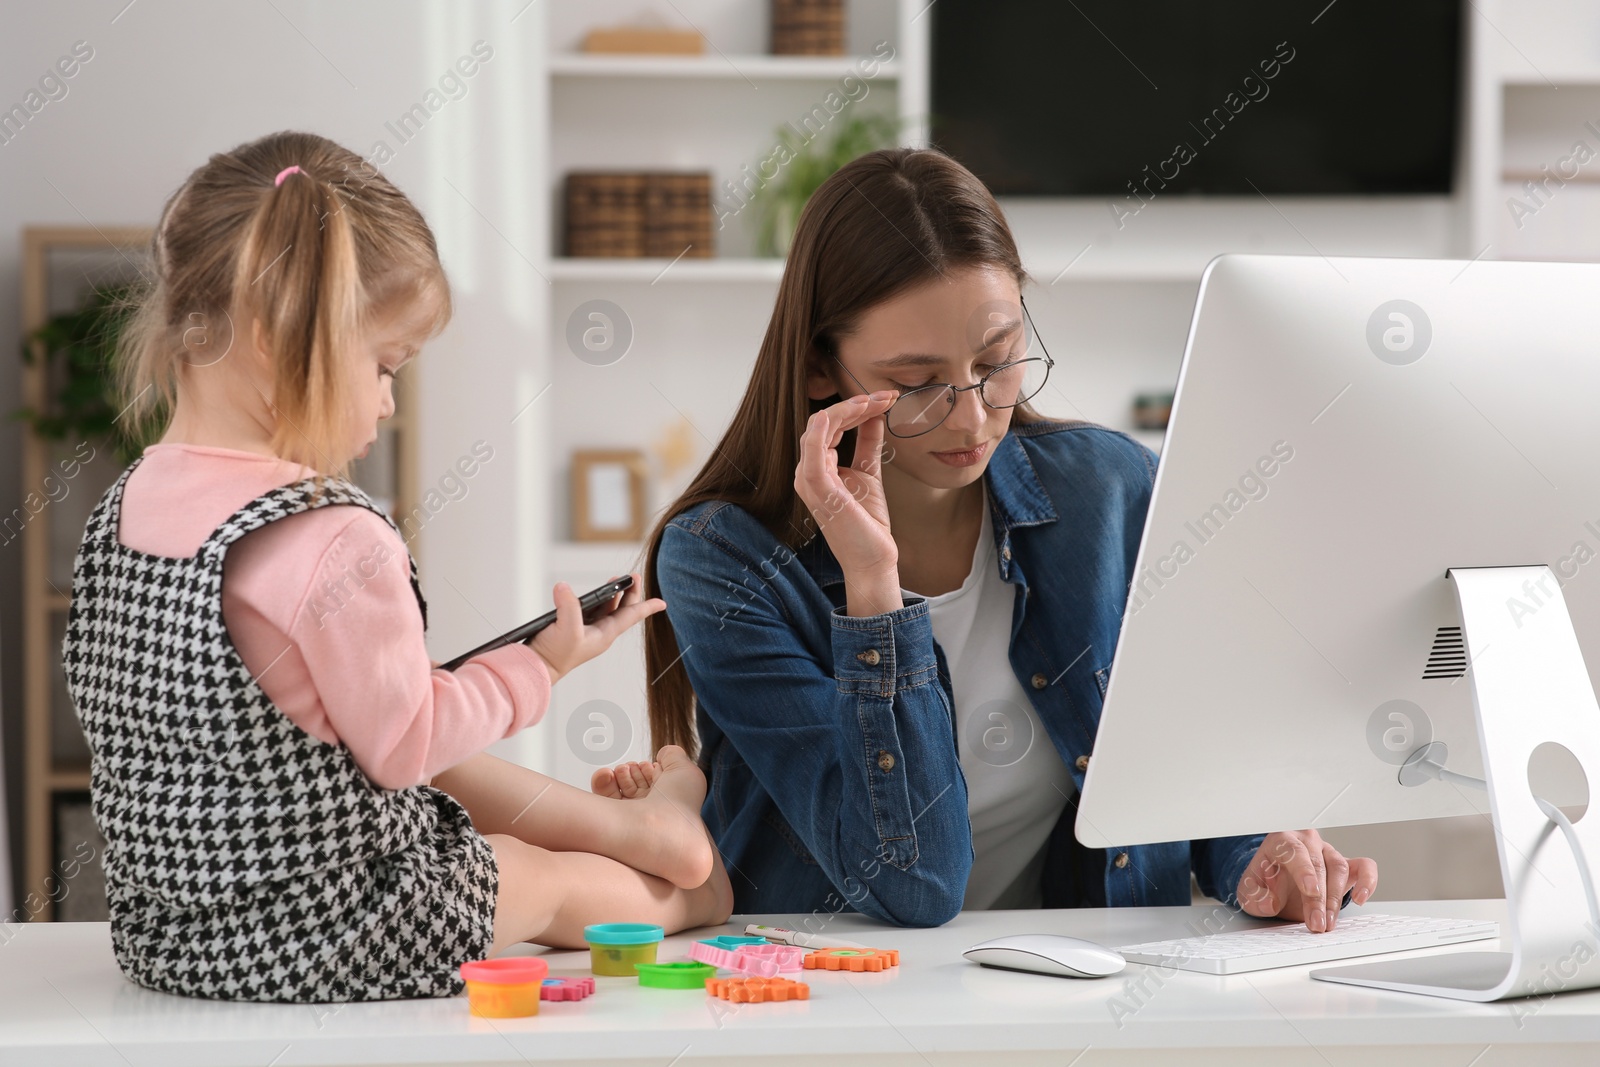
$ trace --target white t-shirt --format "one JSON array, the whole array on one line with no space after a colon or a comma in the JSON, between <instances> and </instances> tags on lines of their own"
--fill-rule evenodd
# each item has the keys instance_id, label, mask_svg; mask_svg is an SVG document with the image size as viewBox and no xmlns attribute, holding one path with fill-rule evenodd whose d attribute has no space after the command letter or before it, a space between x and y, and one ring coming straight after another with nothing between
<instances>
[{"instance_id":1,"label":"white t-shirt","mask_svg":"<svg viewBox=\"0 0 1600 1067\"><path fill-rule=\"evenodd\" d=\"M945 653L952 685L960 764L968 786L970 819L975 858L963 903L966 909L1040 908L1042 902L1041 875L1048 838L1075 787L1065 765L1011 667L1008 654L1016 589L1000 577L992 532L985 521L968 576L959 588L928 599L933 634Z\"/></svg>"}]
</instances>

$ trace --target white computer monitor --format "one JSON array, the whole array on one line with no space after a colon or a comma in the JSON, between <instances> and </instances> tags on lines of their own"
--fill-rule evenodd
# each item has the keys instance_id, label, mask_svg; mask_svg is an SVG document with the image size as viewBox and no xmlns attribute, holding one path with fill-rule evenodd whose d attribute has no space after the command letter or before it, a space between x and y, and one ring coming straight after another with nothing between
<instances>
[{"instance_id":1,"label":"white computer monitor","mask_svg":"<svg viewBox=\"0 0 1600 1067\"><path fill-rule=\"evenodd\" d=\"M1534 801L1505 800L1517 777L1530 797L1523 740L1536 754L1538 789L1556 805L1579 805L1588 796L1580 763L1600 775L1600 716L1593 697L1600 662L1600 338L1600 264L1224 255L1208 265L1201 286L1075 830L1092 847L1494 812L1505 877L1532 908L1566 910L1577 865L1561 834L1521 818ZM1430 742L1444 742L1450 771L1490 780L1496 795L1416 776L1402 785L1400 766ZM1479 961L1477 1000L1514 994L1519 960ZM1539 934L1569 952L1579 925ZM1600 819L1577 824L1600 860ZM1535 933L1513 900L1512 941ZM1471 588L1478 613L1464 635L1463 590ZM1586 962L1579 983L1600 985L1600 971ZM1483 749L1514 754L1486 769ZM1559 885L1553 897L1527 885L1542 880ZM1469 582L1447 577L1449 569L1474 569ZM1477 715L1474 695L1494 713Z\"/></svg>"}]
</instances>

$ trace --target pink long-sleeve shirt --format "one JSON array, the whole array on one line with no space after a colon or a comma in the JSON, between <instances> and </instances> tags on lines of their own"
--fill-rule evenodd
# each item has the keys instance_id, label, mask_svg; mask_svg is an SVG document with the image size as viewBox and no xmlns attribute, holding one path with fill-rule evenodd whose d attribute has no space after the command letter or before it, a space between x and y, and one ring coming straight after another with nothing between
<instances>
[{"instance_id":1,"label":"pink long-sleeve shirt","mask_svg":"<svg viewBox=\"0 0 1600 1067\"><path fill-rule=\"evenodd\" d=\"M246 666L275 705L304 731L330 744L343 743L369 778L382 788L399 789L418 784L540 719L549 705L551 680L542 656L517 643L475 658L454 672L432 669L409 576L407 546L386 522L365 508L338 505L287 516L243 537L228 549L221 594L225 625ZM274 488L306 478L313 472L274 457L230 449L179 444L150 445L124 488L118 540L129 549L160 556L191 557L217 526L247 503Z\"/></svg>"}]
</instances>

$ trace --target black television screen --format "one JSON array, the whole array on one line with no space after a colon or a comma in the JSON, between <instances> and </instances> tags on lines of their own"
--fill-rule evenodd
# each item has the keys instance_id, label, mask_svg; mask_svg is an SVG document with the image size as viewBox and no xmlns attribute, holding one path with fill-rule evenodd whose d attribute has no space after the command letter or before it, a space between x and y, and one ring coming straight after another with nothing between
<instances>
[{"instance_id":1,"label":"black television screen","mask_svg":"<svg viewBox=\"0 0 1600 1067\"><path fill-rule=\"evenodd\" d=\"M934 143L967 165L998 195L1151 197L1187 194L1437 194L1451 192L1460 91L1461 15L1458 0L1140 0L940 0L932 6L932 135Z\"/></svg>"}]
</instances>

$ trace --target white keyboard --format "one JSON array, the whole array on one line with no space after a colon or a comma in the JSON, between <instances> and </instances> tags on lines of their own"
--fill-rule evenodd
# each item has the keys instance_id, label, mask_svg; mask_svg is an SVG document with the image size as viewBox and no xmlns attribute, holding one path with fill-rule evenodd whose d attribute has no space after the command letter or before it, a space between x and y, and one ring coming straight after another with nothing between
<instances>
[{"instance_id":1,"label":"white keyboard","mask_svg":"<svg viewBox=\"0 0 1600 1067\"><path fill-rule=\"evenodd\" d=\"M1332 932L1312 933L1301 922L1123 946L1117 950L1130 962L1222 975L1289 966L1326 962L1376 954L1404 951L1496 937L1500 934L1497 922L1375 914L1342 915Z\"/></svg>"}]
</instances>

